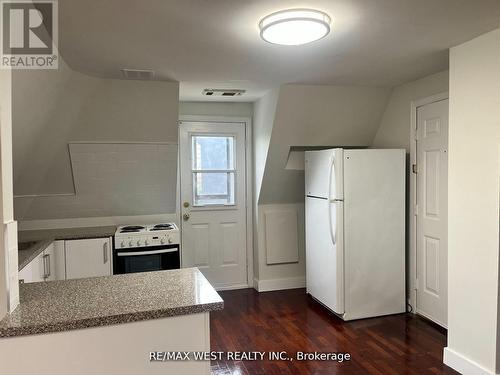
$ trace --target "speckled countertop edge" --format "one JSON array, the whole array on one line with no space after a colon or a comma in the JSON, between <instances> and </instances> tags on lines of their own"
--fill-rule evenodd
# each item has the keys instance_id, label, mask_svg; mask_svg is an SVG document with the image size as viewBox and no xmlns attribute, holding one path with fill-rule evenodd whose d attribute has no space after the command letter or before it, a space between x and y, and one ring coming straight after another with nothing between
<instances>
[{"instance_id":1,"label":"speckled countertop edge","mask_svg":"<svg viewBox=\"0 0 500 375\"><path fill-rule=\"evenodd\" d=\"M109 237L115 234L117 227L115 226L104 226L100 227L82 227L66 228L52 229L30 230L22 230L18 232L18 238L19 242L23 242L43 240L66 240L81 239L105 237Z\"/></svg>"},{"instance_id":2,"label":"speckled countertop edge","mask_svg":"<svg viewBox=\"0 0 500 375\"><path fill-rule=\"evenodd\" d=\"M0 339L48 333L53 333L66 331L128 323L185 315L221 310L224 308L224 302L218 302L192 306L187 306L143 312L133 313L103 317L92 318L69 322L60 322L49 324L44 324L20 327L0 328Z\"/></svg>"}]
</instances>

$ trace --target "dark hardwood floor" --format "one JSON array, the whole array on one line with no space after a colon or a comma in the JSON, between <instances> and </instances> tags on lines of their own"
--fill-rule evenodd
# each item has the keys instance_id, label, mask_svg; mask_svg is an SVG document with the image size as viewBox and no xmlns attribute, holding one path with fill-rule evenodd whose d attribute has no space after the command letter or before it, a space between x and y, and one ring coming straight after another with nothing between
<instances>
[{"instance_id":1,"label":"dark hardwood floor","mask_svg":"<svg viewBox=\"0 0 500 375\"><path fill-rule=\"evenodd\" d=\"M458 374L442 363L442 352L446 342L446 333L423 319L409 314L405 314L346 322L334 316L307 296L304 289L299 289L275 292L259 293L252 289L220 292L225 304L224 310L211 313L211 351L286 351L291 358L295 357L296 352L349 352L352 360L341 363L324 361L212 361L212 374L369 374L386 375L409 374Z\"/></svg>"}]
</instances>

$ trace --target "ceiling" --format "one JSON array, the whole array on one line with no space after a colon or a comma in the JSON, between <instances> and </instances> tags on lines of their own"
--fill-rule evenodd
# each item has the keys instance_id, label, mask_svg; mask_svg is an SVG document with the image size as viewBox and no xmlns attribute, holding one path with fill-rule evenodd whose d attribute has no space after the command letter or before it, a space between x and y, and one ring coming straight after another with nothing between
<instances>
[{"instance_id":1,"label":"ceiling","mask_svg":"<svg viewBox=\"0 0 500 375\"><path fill-rule=\"evenodd\" d=\"M285 83L393 86L446 69L448 65L448 48L461 43L500 26L500 0L318 0L312 1L260 0L59 0L59 37L62 56L73 69L95 76L121 78L120 68L155 69L157 79L181 81L181 100L208 100L200 94L203 88L242 88L248 90L246 95L228 100L253 101L270 88ZM258 21L266 15L277 10L300 7L314 8L327 12L332 18L332 32L324 39L302 46L278 46L267 43L259 38Z\"/></svg>"}]
</instances>

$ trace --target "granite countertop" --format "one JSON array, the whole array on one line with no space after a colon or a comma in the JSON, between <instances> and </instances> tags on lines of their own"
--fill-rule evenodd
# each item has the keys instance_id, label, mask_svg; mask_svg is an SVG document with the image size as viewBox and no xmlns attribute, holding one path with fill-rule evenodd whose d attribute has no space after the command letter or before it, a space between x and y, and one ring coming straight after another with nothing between
<instances>
[{"instance_id":1,"label":"granite countertop","mask_svg":"<svg viewBox=\"0 0 500 375\"><path fill-rule=\"evenodd\" d=\"M115 234L117 227L115 226L104 226L100 227L80 227L72 228L52 229L18 231L18 242L25 242L43 240L66 240L83 239L94 238L109 237Z\"/></svg>"},{"instance_id":2,"label":"granite countertop","mask_svg":"<svg viewBox=\"0 0 500 375\"><path fill-rule=\"evenodd\" d=\"M24 284L20 285L20 295L21 303L17 309L0 321L0 337L10 337L62 331L138 321L219 310L223 309L223 300L196 267L176 270L137 273L91 278Z\"/></svg>"},{"instance_id":3,"label":"granite countertop","mask_svg":"<svg viewBox=\"0 0 500 375\"><path fill-rule=\"evenodd\" d=\"M117 226L104 226L102 227L84 227L38 230L34 230L18 231L18 243L24 243L33 242L33 244L25 249L19 250L18 270L20 271L50 245L54 240L67 240L84 239L108 237L112 236L116 233Z\"/></svg>"}]
</instances>

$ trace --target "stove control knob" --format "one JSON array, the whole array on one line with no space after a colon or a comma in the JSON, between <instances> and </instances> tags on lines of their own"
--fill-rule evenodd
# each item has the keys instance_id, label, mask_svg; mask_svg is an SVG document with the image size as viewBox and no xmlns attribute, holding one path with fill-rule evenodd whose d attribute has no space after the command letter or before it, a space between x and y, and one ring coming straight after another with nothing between
<instances>
[{"instance_id":1,"label":"stove control knob","mask_svg":"<svg viewBox=\"0 0 500 375\"><path fill-rule=\"evenodd\" d=\"M141 242L139 239L137 242L137 246L141 246Z\"/></svg>"},{"instance_id":2,"label":"stove control knob","mask_svg":"<svg viewBox=\"0 0 500 375\"><path fill-rule=\"evenodd\" d=\"M165 239L163 238L161 238L160 242L161 244L165 244Z\"/></svg>"},{"instance_id":3,"label":"stove control knob","mask_svg":"<svg viewBox=\"0 0 500 375\"><path fill-rule=\"evenodd\" d=\"M122 248L125 247L125 242L123 241L122 240L120 245Z\"/></svg>"},{"instance_id":4,"label":"stove control knob","mask_svg":"<svg viewBox=\"0 0 500 375\"><path fill-rule=\"evenodd\" d=\"M147 240L145 240L145 244L146 246L149 245L149 241Z\"/></svg>"},{"instance_id":5,"label":"stove control knob","mask_svg":"<svg viewBox=\"0 0 500 375\"><path fill-rule=\"evenodd\" d=\"M133 242L131 241L129 241L129 247L132 247L133 246Z\"/></svg>"},{"instance_id":6,"label":"stove control knob","mask_svg":"<svg viewBox=\"0 0 500 375\"><path fill-rule=\"evenodd\" d=\"M168 243L171 244L173 242L171 238L169 236L168 238Z\"/></svg>"}]
</instances>

